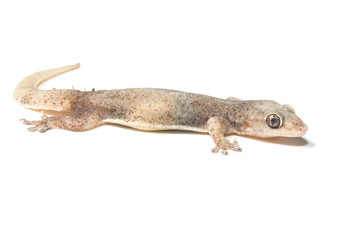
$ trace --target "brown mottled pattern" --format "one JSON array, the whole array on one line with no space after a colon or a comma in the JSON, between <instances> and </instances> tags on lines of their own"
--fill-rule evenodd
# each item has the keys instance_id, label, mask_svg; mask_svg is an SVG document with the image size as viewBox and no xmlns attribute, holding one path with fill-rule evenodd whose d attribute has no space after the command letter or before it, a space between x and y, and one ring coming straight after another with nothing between
<instances>
[{"instance_id":1,"label":"brown mottled pattern","mask_svg":"<svg viewBox=\"0 0 360 240\"><path fill-rule=\"evenodd\" d=\"M24 124L35 125L28 130L43 132L47 130L56 128L77 131L81 131L93 128L106 122L117 123L136 128L148 130L163 130L167 129L178 130L187 130L203 132L208 132L214 140L216 146L212 151L227 154L227 150L239 151L241 150L236 141L231 143L225 139L225 135L231 134L248 135L260 137L286 136L290 137L301 136L306 133L307 127L288 105L281 105L273 101L263 100L243 101L233 97L222 99L204 95L165 89L153 89L149 88L94 91L60 90L38 90L37 86L48 79L59 74L78 68L77 64L36 73L26 78L19 83L14 93L15 99L22 105L29 108L59 111L72 112L72 116L63 116L45 117L38 121L30 121L24 120ZM269 113L281 117L282 125L276 129L268 126L265 119Z\"/></svg>"}]
</instances>

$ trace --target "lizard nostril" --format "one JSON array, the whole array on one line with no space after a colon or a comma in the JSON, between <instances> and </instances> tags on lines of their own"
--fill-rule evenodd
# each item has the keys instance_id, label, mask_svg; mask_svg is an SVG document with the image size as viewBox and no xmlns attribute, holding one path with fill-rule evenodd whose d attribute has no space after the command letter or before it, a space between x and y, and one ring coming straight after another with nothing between
<instances>
[{"instance_id":1,"label":"lizard nostril","mask_svg":"<svg viewBox=\"0 0 360 240\"><path fill-rule=\"evenodd\" d=\"M307 126L305 125L301 126L299 126L298 129L298 131L305 134L307 131Z\"/></svg>"}]
</instances>

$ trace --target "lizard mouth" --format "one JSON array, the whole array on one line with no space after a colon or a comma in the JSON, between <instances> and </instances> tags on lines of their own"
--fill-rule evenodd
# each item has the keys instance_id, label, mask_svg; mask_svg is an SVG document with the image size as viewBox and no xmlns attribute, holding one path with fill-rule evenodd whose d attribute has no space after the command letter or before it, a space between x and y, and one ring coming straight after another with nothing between
<instances>
[{"instance_id":1,"label":"lizard mouth","mask_svg":"<svg viewBox=\"0 0 360 240\"><path fill-rule=\"evenodd\" d=\"M282 137L300 137L304 136L307 132L308 128L306 124L302 123L296 126L292 126L289 128L285 128L287 127L280 129L276 129L272 131L265 131L267 132L261 131L259 132L255 130L248 130L240 135L245 135L263 138Z\"/></svg>"}]
</instances>

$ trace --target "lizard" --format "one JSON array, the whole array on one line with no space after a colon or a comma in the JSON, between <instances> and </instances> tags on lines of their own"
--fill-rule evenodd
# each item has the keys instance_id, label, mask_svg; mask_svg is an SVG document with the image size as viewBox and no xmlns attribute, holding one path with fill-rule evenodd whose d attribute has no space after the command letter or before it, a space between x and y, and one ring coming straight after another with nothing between
<instances>
[{"instance_id":1,"label":"lizard","mask_svg":"<svg viewBox=\"0 0 360 240\"><path fill-rule=\"evenodd\" d=\"M228 155L228 150L237 151L242 150L236 139L232 142L225 138L229 135L244 135L263 138L282 136L283 137L299 137L304 135L308 128L296 114L294 109L288 104L283 105L271 100L243 100L233 97L225 99L204 95L174 90L153 88L133 88L113 90L82 91L73 89L63 89L41 90L37 88L40 84L57 75L79 68L80 64L66 66L42 71L29 75L17 84L14 93L14 98L19 104L28 109L40 111L44 113L41 120L31 121L21 119L25 125L33 125L27 129L33 131L44 132L50 129L61 129L73 131L84 131L108 123L118 124L132 128L149 131L173 130L191 131L210 134L215 144L212 152L221 152ZM52 116L44 115L48 111Z\"/></svg>"}]
</instances>

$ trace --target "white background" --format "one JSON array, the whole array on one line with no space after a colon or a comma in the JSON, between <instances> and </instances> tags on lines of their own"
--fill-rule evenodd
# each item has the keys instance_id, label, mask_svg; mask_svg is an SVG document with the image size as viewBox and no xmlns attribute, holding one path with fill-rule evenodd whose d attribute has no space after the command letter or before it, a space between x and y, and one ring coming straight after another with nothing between
<instances>
[{"instance_id":1,"label":"white background","mask_svg":"<svg viewBox=\"0 0 360 240\"><path fill-rule=\"evenodd\" d=\"M360 10L358 1L197 1L62 1L1 1L0 9L1 149L0 172L0 239L293 239L360 239L359 91L360 63ZM134 87L161 87L205 94L223 98L232 96L244 99L268 99L291 104L310 129L304 138L263 140L239 137L239 143L244 149L242 153L230 152L229 156L211 153L212 139L206 134L149 133L111 126L103 126L93 130L79 133L53 129L43 134L28 132L18 119L38 120L41 115L21 107L13 99L12 94L17 83L28 75L41 70L77 63L81 62L81 68L44 83L40 88L110 89Z\"/></svg>"}]
</instances>

